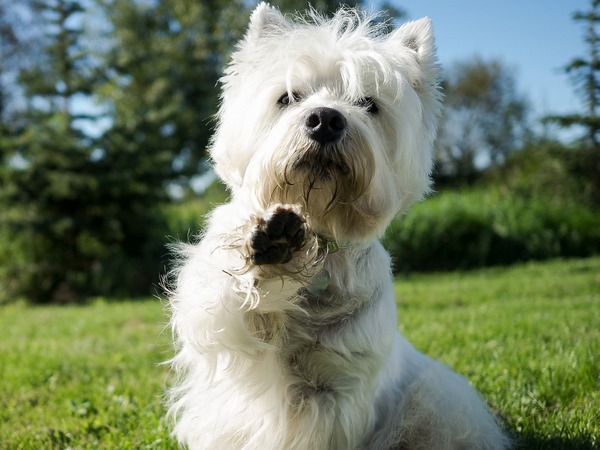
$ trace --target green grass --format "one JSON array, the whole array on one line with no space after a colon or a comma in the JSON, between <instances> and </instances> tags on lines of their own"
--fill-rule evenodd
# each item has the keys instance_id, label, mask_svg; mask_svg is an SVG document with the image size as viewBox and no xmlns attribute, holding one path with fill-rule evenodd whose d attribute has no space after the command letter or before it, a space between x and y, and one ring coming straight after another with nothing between
<instances>
[{"instance_id":1,"label":"green grass","mask_svg":"<svg viewBox=\"0 0 600 450\"><path fill-rule=\"evenodd\" d=\"M600 446L600 258L521 265L506 269L493 269L451 274L417 275L400 279L396 284L401 329L418 348L445 362L467 376L502 418L522 449L590 449ZM29 307L19 303L0 308L0 449L108 448L113 449L176 448L165 423L161 397L167 377L167 368L158 364L171 356L169 332L164 330L166 318L158 299L137 302L111 303L99 301L80 307Z\"/></svg>"},{"instance_id":2,"label":"green grass","mask_svg":"<svg viewBox=\"0 0 600 450\"><path fill-rule=\"evenodd\" d=\"M441 360L468 377L502 418L521 449L581 449L600 448L600 258L520 265L505 269L489 269L472 272L418 276L401 279L396 285L401 329L416 347L433 357Z\"/></svg>"},{"instance_id":3,"label":"green grass","mask_svg":"<svg viewBox=\"0 0 600 450\"><path fill-rule=\"evenodd\" d=\"M97 302L81 307L28 307L17 304L0 309L0 328L2 335L0 343L0 449L117 449L176 448L165 425L161 396L166 377L166 367L158 365L170 356L169 335L163 330L166 320L159 300L141 302L113 303Z\"/></svg>"}]
</instances>

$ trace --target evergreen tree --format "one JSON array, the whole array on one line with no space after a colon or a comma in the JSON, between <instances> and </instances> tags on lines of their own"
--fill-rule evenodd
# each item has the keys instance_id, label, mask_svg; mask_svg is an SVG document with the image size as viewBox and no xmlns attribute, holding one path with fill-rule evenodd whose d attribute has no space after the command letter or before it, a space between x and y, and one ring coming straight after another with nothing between
<instances>
[{"instance_id":1,"label":"evergreen tree","mask_svg":"<svg viewBox=\"0 0 600 450\"><path fill-rule=\"evenodd\" d=\"M23 30L28 28L26 23L22 21L19 13L30 8L30 0L23 0L19 5L11 4L7 2L0 2L0 166L8 163L3 159L8 157L8 136L14 134L19 125L17 114L20 97L20 90L16 78L19 68L23 68L27 61L35 61L34 53L31 48ZM33 34L28 31L28 35Z\"/></svg>"},{"instance_id":2,"label":"evergreen tree","mask_svg":"<svg viewBox=\"0 0 600 450\"><path fill-rule=\"evenodd\" d=\"M585 114L574 114L559 116L552 116L546 119L567 127L577 125L587 128L587 140L594 146L598 146L600 138L600 116L598 115L600 103L600 37L597 32L597 25L600 21L600 0L592 0L589 11L574 13L573 17L574 21L580 21L586 23L586 28L584 40L588 46L588 55L584 57L576 57L565 67L565 71L570 75L580 95L586 106Z\"/></svg>"},{"instance_id":3,"label":"evergreen tree","mask_svg":"<svg viewBox=\"0 0 600 450\"><path fill-rule=\"evenodd\" d=\"M75 300L90 292L95 265L110 248L111 240L104 241L104 236L113 232L111 222L104 219L103 205L99 202L98 169L94 159L93 143L75 125L80 117L72 112L74 102L87 96L92 92L95 72L93 63L81 44L82 29L79 24L83 9L77 0L36 0L31 3L45 22L43 58L36 65L21 70L19 80L24 90L27 104L18 135L10 137L2 173L0 202L5 208L2 223L3 233L11 236L10 245L3 247L0 262L3 266L0 289L4 295L23 295L36 302Z\"/></svg>"},{"instance_id":4,"label":"evergreen tree","mask_svg":"<svg viewBox=\"0 0 600 450\"><path fill-rule=\"evenodd\" d=\"M243 33L247 18L247 11L242 1L211 0L199 2L194 0L165 0L151 3L126 0L104 1L106 15L112 26L111 37L113 44L105 64L111 69L106 82L99 91L99 98L111 109L112 125L103 136L100 145L107 158L128 158L130 162L118 165L136 167L137 174L147 187L147 180L153 179L156 187L163 195L167 188L187 189L190 178L206 170L206 148L211 132L211 122L218 105L218 82L226 55Z\"/></svg>"}]
</instances>

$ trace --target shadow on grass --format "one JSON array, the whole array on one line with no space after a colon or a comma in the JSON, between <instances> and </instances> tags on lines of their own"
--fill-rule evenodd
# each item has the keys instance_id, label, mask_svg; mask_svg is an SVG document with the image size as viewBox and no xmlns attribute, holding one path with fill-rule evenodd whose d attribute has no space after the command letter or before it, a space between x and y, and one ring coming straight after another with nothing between
<instances>
[{"instance_id":1,"label":"shadow on grass","mask_svg":"<svg viewBox=\"0 0 600 450\"><path fill-rule=\"evenodd\" d=\"M596 450L600 449L600 443L593 435L583 435L566 437L564 436L544 436L529 432L513 433L514 445L514 450Z\"/></svg>"}]
</instances>

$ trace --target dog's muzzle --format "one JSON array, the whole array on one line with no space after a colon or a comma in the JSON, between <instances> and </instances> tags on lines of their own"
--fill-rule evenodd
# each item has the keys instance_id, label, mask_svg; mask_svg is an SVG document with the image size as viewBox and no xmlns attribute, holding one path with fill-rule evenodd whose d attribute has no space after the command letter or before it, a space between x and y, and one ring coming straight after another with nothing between
<instances>
[{"instance_id":1,"label":"dog's muzzle","mask_svg":"<svg viewBox=\"0 0 600 450\"><path fill-rule=\"evenodd\" d=\"M305 125L307 136L314 141L322 145L330 144L334 144L340 141L345 134L347 127L347 122L344 116L336 109L324 107L312 109L306 118Z\"/></svg>"}]
</instances>

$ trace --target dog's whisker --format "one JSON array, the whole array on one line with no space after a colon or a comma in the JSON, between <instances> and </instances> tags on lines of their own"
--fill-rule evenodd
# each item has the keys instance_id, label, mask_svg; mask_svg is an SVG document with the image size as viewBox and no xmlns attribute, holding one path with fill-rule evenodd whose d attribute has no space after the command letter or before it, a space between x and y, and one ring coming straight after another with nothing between
<instances>
[{"instance_id":1,"label":"dog's whisker","mask_svg":"<svg viewBox=\"0 0 600 450\"><path fill-rule=\"evenodd\" d=\"M336 204L337 203L339 203L338 194L338 185L337 181L334 185L332 194L331 192L331 197L324 207L324 214L326 215L332 211Z\"/></svg>"},{"instance_id":2,"label":"dog's whisker","mask_svg":"<svg viewBox=\"0 0 600 450\"><path fill-rule=\"evenodd\" d=\"M286 185L288 186L292 186L295 184L291 182L289 177L288 174L288 170L290 170L290 164L286 164L284 167L283 174L283 179Z\"/></svg>"}]
</instances>

